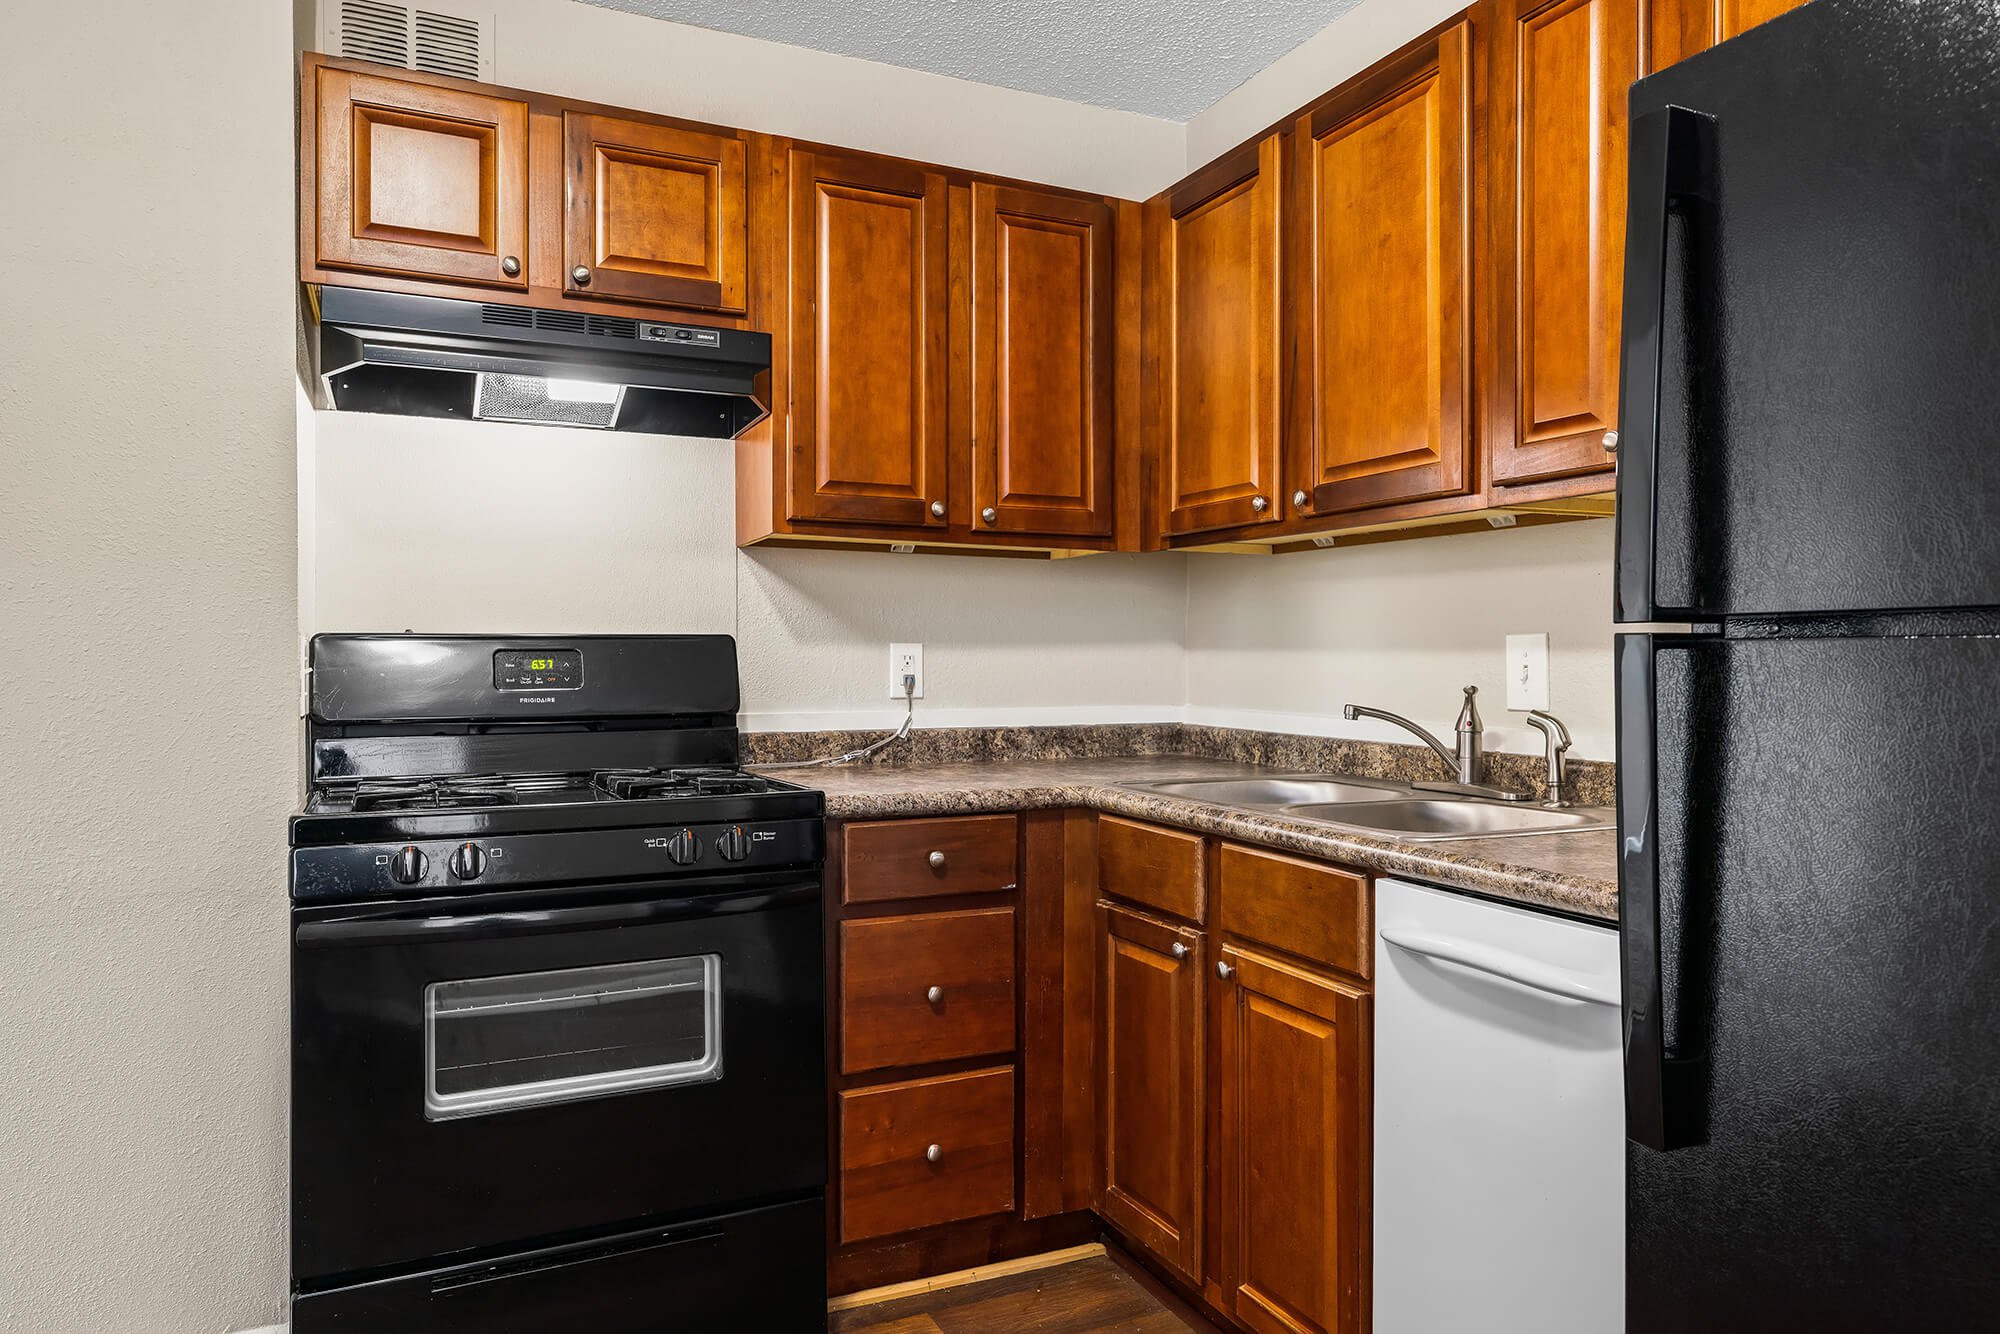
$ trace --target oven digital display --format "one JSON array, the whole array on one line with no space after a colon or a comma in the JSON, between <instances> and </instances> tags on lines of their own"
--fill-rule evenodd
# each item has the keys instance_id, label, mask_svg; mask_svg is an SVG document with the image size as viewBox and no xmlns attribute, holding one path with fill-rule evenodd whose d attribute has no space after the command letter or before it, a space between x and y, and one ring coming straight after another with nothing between
<instances>
[{"instance_id":1,"label":"oven digital display","mask_svg":"<svg viewBox=\"0 0 2000 1334\"><path fill-rule=\"evenodd\" d=\"M540 649L499 650L494 656L494 687L501 691L539 690L565 690L581 688L583 678L582 654L578 649Z\"/></svg>"}]
</instances>

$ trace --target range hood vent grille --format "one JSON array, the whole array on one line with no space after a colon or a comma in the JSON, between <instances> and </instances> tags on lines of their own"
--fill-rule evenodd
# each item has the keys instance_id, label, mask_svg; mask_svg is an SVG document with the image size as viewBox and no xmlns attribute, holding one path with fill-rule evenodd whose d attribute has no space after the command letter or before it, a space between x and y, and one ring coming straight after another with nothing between
<instances>
[{"instance_id":1,"label":"range hood vent grille","mask_svg":"<svg viewBox=\"0 0 2000 1334\"><path fill-rule=\"evenodd\" d=\"M493 80L493 18L489 15L453 12L437 8L420 8L378 0L322 0L323 47L337 55L438 74L487 81Z\"/></svg>"},{"instance_id":2,"label":"range hood vent grille","mask_svg":"<svg viewBox=\"0 0 2000 1334\"><path fill-rule=\"evenodd\" d=\"M568 311L549 310L488 303L481 306L481 324L500 327L525 328L635 340L638 334L638 322L628 318Z\"/></svg>"}]
</instances>

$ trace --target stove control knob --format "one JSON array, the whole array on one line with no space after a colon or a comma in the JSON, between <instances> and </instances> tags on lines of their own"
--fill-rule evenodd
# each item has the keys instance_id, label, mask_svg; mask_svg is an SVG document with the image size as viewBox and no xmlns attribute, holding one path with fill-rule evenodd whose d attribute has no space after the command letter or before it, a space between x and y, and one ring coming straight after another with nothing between
<instances>
[{"instance_id":1,"label":"stove control knob","mask_svg":"<svg viewBox=\"0 0 2000 1334\"><path fill-rule=\"evenodd\" d=\"M671 860L680 865L689 865L699 860L702 854L701 846L692 830L684 828L668 840L666 849Z\"/></svg>"},{"instance_id":2,"label":"stove control knob","mask_svg":"<svg viewBox=\"0 0 2000 1334\"><path fill-rule=\"evenodd\" d=\"M717 837L716 843L718 851L725 860L733 862L740 862L748 856L750 846L747 832L740 826L732 826Z\"/></svg>"},{"instance_id":3,"label":"stove control knob","mask_svg":"<svg viewBox=\"0 0 2000 1334\"><path fill-rule=\"evenodd\" d=\"M448 859L447 869L455 879L470 880L478 878L486 868L487 856L485 850L475 843L468 842L453 850Z\"/></svg>"},{"instance_id":4,"label":"stove control knob","mask_svg":"<svg viewBox=\"0 0 2000 1334\"><path fill-rule=\"evenodd\" d=\"M418 884L427 875L429 863L427 856L415 845L406 845L395 854L390 863L390 871L393 879L402 885Z\"/></svg>"}]
</instances>

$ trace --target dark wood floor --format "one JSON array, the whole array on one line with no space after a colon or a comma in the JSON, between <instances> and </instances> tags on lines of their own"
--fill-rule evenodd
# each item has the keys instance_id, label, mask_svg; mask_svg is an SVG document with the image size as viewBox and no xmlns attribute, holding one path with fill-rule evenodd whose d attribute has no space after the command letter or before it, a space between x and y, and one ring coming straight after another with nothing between
<instances>
[{"instance_id":1,"label":"dark wood floor","mask_svg":"<svg viewBox=\"0 0 2000 1334\"><path fill-rule=\"evenodd\" d=\"M1178 1312L1109 1256L1097 1255L1049 1268L1035 1270L835 1313L828 1324L832 1334L1185 1334L1214 1328Z\"/></svg>"}]
</instances>

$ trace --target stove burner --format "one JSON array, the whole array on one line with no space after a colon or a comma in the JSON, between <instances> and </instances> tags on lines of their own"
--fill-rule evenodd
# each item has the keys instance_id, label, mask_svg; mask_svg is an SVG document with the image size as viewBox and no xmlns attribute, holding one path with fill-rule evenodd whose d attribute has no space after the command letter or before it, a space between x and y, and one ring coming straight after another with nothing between
<instances>
[{"instance_id":1,"label":"stove burner","mask_svg":"<svg viewBox=\"0 0 2000 1334\"><path fill-rule=\"evenodd\" d=\"M761 793L771 789L768 780L726 768L681 768L665 770L635 770L603 771L595 776L596 785L609 796L622 800Z\"/></svg>"},{"instance_id":2,"label":"stove burner","mask_svg":"<svg viewBox=\"0 0 2000 1334\"><path fill-rule=\"evenodd\" d=\"M679 768L606 770L570 773L560 772L363 778L342 784L328 784L328 795L354 813L481 808L519 805L525 802L667 799L763 793L773 789L769 780L728 768Z\"/></svg>"},{"instance_id":3,"label":"stove burner","mask_svg":"<svg viewBox=\"0 0 2000 1334\"><path fill-rule=\"evenodd\" d=\"M351 790L351 808L354 812L478 808L518 804L522 796L573 791L589 796L589 775L561 773L523 773L519 774L374 778L359 780Z\"/></svg>"}]
</instances>

